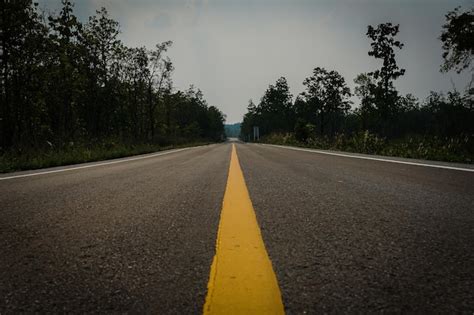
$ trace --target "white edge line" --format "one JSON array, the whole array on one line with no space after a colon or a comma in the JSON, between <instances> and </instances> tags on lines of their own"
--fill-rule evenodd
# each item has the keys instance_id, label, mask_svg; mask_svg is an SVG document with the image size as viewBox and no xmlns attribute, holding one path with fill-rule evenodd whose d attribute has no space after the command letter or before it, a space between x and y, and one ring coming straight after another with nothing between
<instances>
[{"instance_id":1,"label":"white edge line","mask_svg":"<svg viewBox=\"0 0 474 315\"><path fill-rule=\"evenodd\" d=\"M185 150L191 149L197 147L188 147L184 148L172 150L168 150L163 152L159 152L154 154L143 156L134 157L122 159L117 161L104 162L96 164L74 167L63 169L47 171L34 173L17 175L5 177L0 177L0 181L3 180L18 178L34 176L63 172L75 170L95 167L107 165L120 163L138 160L150 158L169 154L179 152Z\"/></svg>"},{"instance_id":2,"label":"white edge line","mask_svg":"<svg viewBox=\"0 0 474 315\"><path fill-rule=\"evenodd\" d=\"M454 170L472 172L474 172L474 169L466 168L455 167L440 165L429 164L413 162L395 160L378 158L362 156L358 156L347 154L341 154L333 152L322 151L314 149L307 149L303 148L286 146L269 144L261 144L265 146L271 146L291 150L302 151L323 154L337 156L352 158L370 160L386 162L402 164L420 166L436 168Z\"/></svg>"}]
</instances>

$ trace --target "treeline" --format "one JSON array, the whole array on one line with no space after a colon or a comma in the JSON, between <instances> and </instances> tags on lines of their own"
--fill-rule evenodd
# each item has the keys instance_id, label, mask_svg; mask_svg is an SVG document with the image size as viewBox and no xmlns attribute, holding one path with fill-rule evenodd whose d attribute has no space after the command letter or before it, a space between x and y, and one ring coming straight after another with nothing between
<instances>
[{"instance_id":1,"label":"treeline","mask_svg":"<svg viewBox=\"0 0 474 315\"><path fill-rule=\"evenodd\" d=\"M254 141L253 127L258 125L261 136L277 141L275 134L281 134L280 138L306 145L328 148L344 149L369 153L387 153L380 144L378 150L373 150L374 146L360 147L352 143L374 139L379 144L384 143L409 141L426 151L424 147L429 143L444 146L446 150L450 150L449 142L455 142L466 157L460 160L469 162L474 155L474 90L471 86L472 82L462 92L454 90L446 94L433 92L422 102L411 94L401 95L394 86L394 81L405 74L405 70L397 66L395 51L403 48L403 43L396 39L400 26L387 23L374 27L369 25L366 35L372 40L368 55L382 61L381 68L371 72L359 74L354 80L356 87L352 93L344 78L338 71L316 67L310 76L302 82L306 89L293 100L286 78L282 77L268 87L258 105L250 101L241 128L241 139L248 141ZM474 46L474 10L463 12L458 8L446 15L447 20L440 38L443 44L443 57L445 61L440 71L455 70L459 72L468 69L472 72L471 63ZM443 159L441 157L413 153L406 156ZM355 94L360 100L359 106L352 108L351 98ZM393 151L388 154L401 154Z\"/></svg>"},{"instance_id":2,"label":"treeline","mask_svg":"<svg viewBox=\"0 0 474 315\"><path fill-rule=\"evenodd\" d=\"M216 141L223 139L225 115L218 109L206 103L200 90L191 87L185 91L178 91L173 88L171 75L174 67L166 53L173 43L169 41L157 44L152 50L143 47L127 47L119 40L120 24L110 17L106 9L102 8L84 24L73 13L73 3L63 0L60 13L48 15L38 10L37 5L30 0L10 1L1 1L1 24L0 33L1 64L0 153L15 150L26 150L48 148L61 148L79 143L149 143L165 145L203 140Z\"/></svg>"}]
</instances>

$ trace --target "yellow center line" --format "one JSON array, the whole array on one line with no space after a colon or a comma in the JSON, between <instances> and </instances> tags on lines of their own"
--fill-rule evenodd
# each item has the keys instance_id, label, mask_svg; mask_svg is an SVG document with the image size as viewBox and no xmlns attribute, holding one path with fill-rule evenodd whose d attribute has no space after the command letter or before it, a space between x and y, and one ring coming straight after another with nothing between
<instances>
[{"instance_id":1,"label":"yellow center line","mask_svg":"<svg viewBox=\"0 0 474 315\"><path fill-rule=\"evenodd\" d=\"M216 246L216 251L211 268L206 301L204 307L204 314L284 314L284 310L278 283L265 247L239 162L235 146L233 143L229 172L218 231Z\"/></svg>"}]
</instances>

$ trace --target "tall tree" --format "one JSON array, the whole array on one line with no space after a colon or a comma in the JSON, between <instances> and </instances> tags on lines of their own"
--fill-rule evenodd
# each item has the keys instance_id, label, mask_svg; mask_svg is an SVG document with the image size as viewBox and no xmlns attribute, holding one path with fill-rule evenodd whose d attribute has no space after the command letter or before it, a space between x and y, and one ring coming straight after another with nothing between
<instances>
[{"instance_id":1,"label":"tall tree","mask_svg":"<svg viewBox=\"0 0 474 315\"><path fill-rule=\"evenodd\" d=\"M156 120L155 116L158 104L162 99L162 92L168 87L172 86L171 77L172 72L174 69L171 60L165 54L172 44L171 40L156 45L154 50L150 51L148 60L149 62L149 76L147 79L147 102L149 126L149 135L152 140L155 136ZM154 93L157 97L154 98Z\"/></svg>"},{"instance_id":2,"label":"tall tree","mask_svg":"<svg viewBox=\"0 0 474 315\"><path fill-rule=\"evenodd\" d=\"M319 118L319 127L321 135L325 134L327 124L329 124L331 128L330 133L334 133L336 130L337 120L349 110L351 103L349 99L351 95L349 87L347 86L343 77L336 71L329 71L320 67L316 67L313 71L313 75L305 79L303 83L306 87L306 91L300 95L311 108L314 115Z\"/></svg>"},{"instance_id":3,"label":"tall tree","mask_svg":"<svg viewBox=\"0 0 474 315\"><path fill-rule=\"evenodd\" d=\"M258 114L257 107L254 103L252 99L251 98L248 102L247 109L247 113L244 115L241 127L240 138L241 138L246 141L250 141L251 139L251 134L254 126L259 126L258 119Z\"/></svg>"},{"instance_id":4,"label":"tall tree","mask_svg":"<svg viewBox=\"0 0 474 315\"><path fill-rule=\"evenodd\" d=\"M72 1L62 0L62 8L58 13L42 15L31 0L1 1L0 12L0 155L9 150L49 149L54 148L65 149L71 146L122 142L135 144L144 142L169 144L201 139L216 141L221 139L225 117L216 107L208 106L200 90L191 89L184 93L173 89L171 75L174 68L166 53L172 43L168 41L159 44L152 50L126 47L119 39L120 30L119 23L110 17L106 9L102 7L84 26L74 14Z\"/></svg>"},{"instance_id":5,"label":"tall tree","mask_svg":"<svg viewBox=\"0 0 474 315\"><path fill-rule=\"evenodd\" d=\"M274 85L270 85L263 96L258 107L258 111L263 119L260 120L261 126L260 126L262 134L274 132L287 132L292 131L294 124L294 118L292 106L292 98L286 78L282 77L276 81Z\"/></svg>"},{"instance_id":6,"label":"tall tree","mask_svg":"<svg viewBox=\"0 0 474 315\"><path fill-rule=\"evenodd\" d=\"M114 127L115 114L114 110L118 101L115 96L117 88L113 70L116 62L121 45L118 35L120 34L119 23L111 18L106 10L103 6L101 9L96 11L96 15L89 17L89 21L84 28L83 43L87 51L86 67L89 81L87 99L85 106L88 127L94 137L99 137L103 134L107 135L111 133Z\"/></svg>"},{"instance_id":7,"label":"tall tree","mask_svg":"<svg viewBox=\"0 0 474 315\"><path fill-rule=\"evenodd\" d=\"M376 28L368 26L367 36L372 40L371 49L367 54L383 61L382 67L379 69L367 74L374 79L375 85L373 90L374 102L380 116L378 120L380 123L378 130L382 133L386 135L390 134L394 128L393 118L396 114L397 110L398 93L392 82L405 73L405 69L399 68L396 62L394 48L403 49L403 44L395 38L399 31L399 25L392 25L392 23L379 24Z\"/></svg>"},{"instance_id":8,"label":"tall tree","mask_svg":"<svg viewBox=\"0 0 474 315\"><path fill-rule=\"evenodd\" d=\"M42 24L35 6L31 0L20 0L16 1L2 1L0 8L0 48L1 52L0 57L1 66L0 91L1 95L0 110L0 148L11 147L14 143L19 144L29 140L35 133L33 129L40 123L37 119L38 115L34 111L41 106L38 97L39 91L44 90L42 86L43 82L39 77L43 72L44 57L46 42L45 38L47 30Z\"/></svg>"},{"instance_id":9,"label":"tall tree","mask_svg":"<svg viewBox=\"0 0 474 315\"><path fill-rule=\"evenodd\" d=\"M52 96L49 101L57 105L51 109L50 113L53 123L53 130L60 142L64 142L73 139L80 123L77 120L78 105L82 96L80 92L85 90L79 85L84 84L80 77L82 74L79 62L83 56L80 45L83 28L81 24L73 13L73 3L67 0L62 0L63 6L58 16L49 16L51 50L50 69L51 80L55 83L51 88Z\"/></svg>"},{"instance_id":10,"label":"tall tree","mask_svg":"<svg viewBox=\"0 0 474 315\"><path fill-rule=\"evenodd\" d=\"M207 113L208 127L206 131L205 138L211 139L215 141L222 140L224 133L224 128L225 116L217 107L213 106L209 106Z\"/></svg>"}]
</instances>

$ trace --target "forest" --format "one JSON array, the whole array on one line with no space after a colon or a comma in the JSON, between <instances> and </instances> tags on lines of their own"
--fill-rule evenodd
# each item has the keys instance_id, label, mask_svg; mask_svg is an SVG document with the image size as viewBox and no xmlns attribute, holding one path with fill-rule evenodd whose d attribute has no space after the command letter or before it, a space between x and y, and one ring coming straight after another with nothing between
<instances>
[{"instance_id":1,"label":"forest","mask_svg":"<svg viewBox=\"0 0 474 315\"><path fill-rule=\"evenodd\" d=\"M62 0L62 8L58 13L48 14L39 11L38 4L30 0L1 1L0 50L1 83L0 132L0 172L26 168L32 168L95 160L155 151L161 148L220 141L224 139L224 115L217 107L208 105L201 91L193 86L184 91L176 90L173 86L172 76L174 65L166 53L172 48L172 41L159 42L152 50L142 47L127 47L120 39L120 24L110 16L105 8L100 9L83 24L74 13L74 3Z\"/></svg>"},{"instance_id":2,"label":"forest","mask_svg":"<svg viewBox=\"0 0 474 315\"><path fill-rule=\"evenodd\" d=\"M440 67L441 72L455 71L459 73L467 71L471 74L471 80L462 92L455 89L446 93L432 91L425 99L421 101L411 94L401 95L394 85L394 81L402 78L406 70L399 67L395 58L405 45L396 38L401 26L390 23L385 23L374 26L368 25L366 36L371 40L368 55L380 61L381 67L373 71L359 74L354 80L355 86L354 92L349 88L344 77L335 70L316 67L312 70L312 75L303 80L305 90L294 98L291 92L287 81L283 76L268 87L257 105L250 99L242 124L240 138L245 141L256 141L364 153L470 163L474 163L474 96L472 58L474 50L474 9L464 10L458 7L446 14L445 24L441 26L440 40L442 45L442 55L444 62ZM261 138L254 139L253 126L258 126ZM351 99L355 95L361 102L355 107Z\"/></svg>"}]
</instances>

